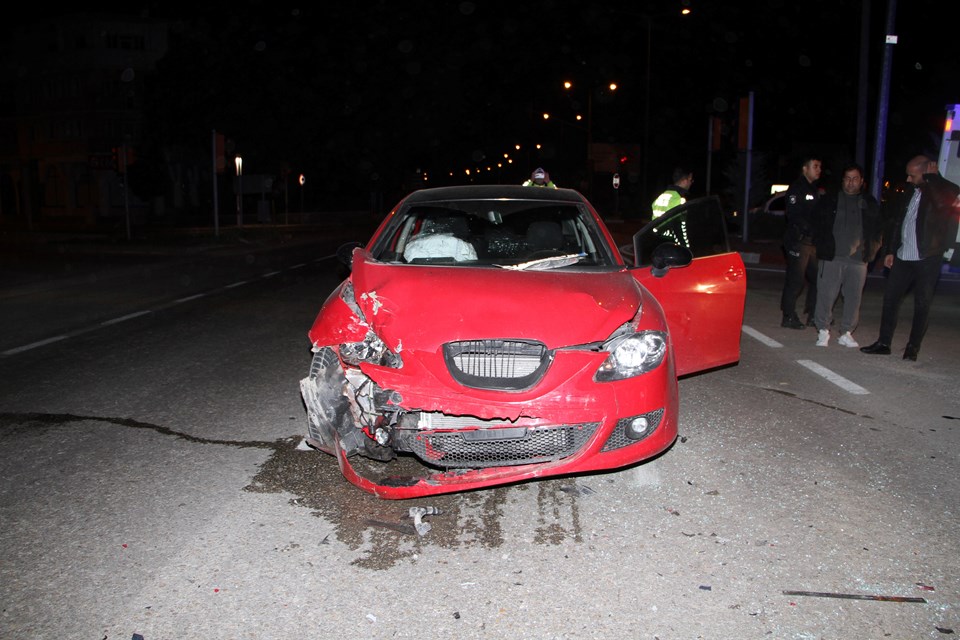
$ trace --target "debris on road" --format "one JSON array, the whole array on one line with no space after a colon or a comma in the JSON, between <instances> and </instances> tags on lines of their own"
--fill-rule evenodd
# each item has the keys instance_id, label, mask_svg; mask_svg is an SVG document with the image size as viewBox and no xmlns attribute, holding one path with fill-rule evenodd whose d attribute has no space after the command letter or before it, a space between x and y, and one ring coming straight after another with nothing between
<instances>
[{"instance_id":1,"label":"debris on road","mask_svg":"<svg viewBox=\"0 0 960 640\"><path fill-rule=\"evenodd\" d=\"M417 533L416 529L411 525L388 522L372 519L368 519L364 521L367 525L380 527L392 530L401 533L411 535L416 535Z\"/></svg>"},{"instance_id":2,"label":"debris on road","mask_svg":"<svg viewBox=\"0 0 960 640\"><path fill-rule=\"evenodd\" d=\"M564 485L559 488L561 492L573 495L590 495L596 493L593 489L585 485L579 486L575 484L573 485Z\"/></svg>"},{"instance_id":3,"label":"debris on road","mask_svg":"<svg viewBox=\"0 0 960 640\"><path fill-rule=\"evenodd\" d=\"M423 521L422 518L427 515L440 515L440 511L437 507L411 507L409 510L409 515L414 521L414 526L416 533L422 536L429 532L431 528L431 524Z\"/></svg>"},{"instance_id":4,"label":"debris on road","mask_svg":"<svg viewBox=\"0 0 960 640\"><path fill-rule=\"evenodd\" d=\"M928 602L924 598L899 596L890 596L867 594L854 594L823 592L803 591L783 590L783 595L807 596L832 598L853 599L879 601L913 603L924 603Z\"/></svg>"}]
</instances>

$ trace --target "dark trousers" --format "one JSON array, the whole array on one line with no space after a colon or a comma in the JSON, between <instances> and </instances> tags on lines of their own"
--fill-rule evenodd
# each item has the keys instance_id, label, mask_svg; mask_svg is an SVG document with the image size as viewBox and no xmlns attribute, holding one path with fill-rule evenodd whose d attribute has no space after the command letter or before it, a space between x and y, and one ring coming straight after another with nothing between
<instances>
[{"instance_id":1,"label":"dark trousers","mask_svg":"<svg viewBox=\"0 0 960 640\"><path fill-rule=\"evenodd\" d=\"M806 297L804 307L804 313L808 315L813 314L816 306L817 292L816 288L817 276L817 265L816 250L813 244L801 244L794 250L787 250L786 255L786 264L785 281L781 301L781 309L784 316L796 316L796 302L806 282L807 288Z\"/></svg>"},{"instance_id":2,"label":"dark trousers","mask_svg":"<svg viewBox=\"0 0 960 640\"><path fill-rule=\"evenodd\" d=\"M912 287L914 300L914 310L909 342L912 346L919 349L928 326L929 314L935 288L940 276L942 260L941 256L934 256L918 261L904 261L895 257L893 265L890 269L884 292L879 340L883 344L890 345L896 328L900 308L904 298Z\"/></svg>"}]
</instances>

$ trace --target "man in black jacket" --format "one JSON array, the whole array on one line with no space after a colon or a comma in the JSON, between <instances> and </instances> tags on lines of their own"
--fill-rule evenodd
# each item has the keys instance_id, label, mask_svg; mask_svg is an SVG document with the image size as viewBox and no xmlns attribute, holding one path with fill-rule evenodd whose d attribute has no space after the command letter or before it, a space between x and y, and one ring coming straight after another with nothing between
<instances>
[{"instance_id":1,"label":"man in black jacket","mask_svg":"<svg viewBox=\"0 0 960 640\"><path fill-rule=\"evenodd\" d=\"M908 291L913 287L914 309L911 331L903 355L904 359L916 361L928 324L929 312L935 288L940 276L945 253L956 234L960 187L939 175L936 162L921 154L909 161L906 168L908 182L914 186L914 191L904 211L900 213L894 223L890 240L885 245L884 267L889 268L889 277L885 287L879 337L873 344L860 349L868 354L889 354L901 304Z\"/></svg>"},{"instance_id":2,"label":"man in black jacket","mask_svg":"<svg viewBox=\"0 0 960 640\"><path fill-rule=\"evenodd\" d=\"M804 159L801 168L801 175L786 191L786 229L784 239L784 250L786 254L786 264L785 279L781 300L782 319L781 326L794 329L804 329L804 324L797 316L796 303L806 280L807 290L804 312L808 315L808 324L812 324L816 298L816 281L817 275L816 252L812 239L811 213L820 195L817 184L821 171L821 160L812 156Z\"/></svg>"},{"instance_id":3,"label":"man in black jacket","mask_svg":"<svg viewBox=\"0 0 960 640\"><path fill-rule=\"evenodd\" d=\"M839 345L852 348L859 346L852 335L858 324L861 299L867 273L867 264L873 260L880 246L882 234L882 224L878 202L871 195L862 193L863 171L859 165L852 164L843 169L841 190L837 193L831 193L818 201L813 213L813 232L818 264L817 298L815 314L815 323L818 329L817 346L828 347L834 305L839 295L843 295L843 311L839 329Z\"/></svg>"}]
</instances>

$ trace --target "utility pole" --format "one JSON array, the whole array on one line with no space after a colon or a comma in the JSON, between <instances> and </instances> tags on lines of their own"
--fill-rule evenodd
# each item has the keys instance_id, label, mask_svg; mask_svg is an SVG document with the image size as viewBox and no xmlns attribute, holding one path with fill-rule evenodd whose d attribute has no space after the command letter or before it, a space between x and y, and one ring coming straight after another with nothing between
<instances>
[{"instance_id":1,"label":"utility pole","mask_svg":"<svg viewBox=\"0 0 960 640\"><path fill-rule=\"evenodd\" d=\"M218 150L218 140L215 128L212 132L212 158L213 210L213 219L214 237L219 239L219 212L218 189L218 180L217 176L222 168L218 166L218 164L221 154Z\"/></svg>"},{"instance_id":2,"label":"utility pole","mask_svg":"<svg viewBox=\"0 0 960 640\"><path fill-rule=\"evenodd\" d=\"M715 116L711 115L708 118L707 147L706 178L705 187L705 195L711 195L712 163L714 144L714 122Z\"/></svg>"},{"instance_id":3,"label":"utility pole","mask_svg":"<svg viewBox=\"0 0 960 640\"><path fill-rule=\"evenodd\" d=\"M754 92L750 91L746 100L746 105L741 100L741 116L746 112L745 149L745 159L744 190L742 239L744 243L749 242L749 211L752 167L753 129L754 107Z\"/></svg>"},{"instance_id":4,"label":"utility pole","mask_svg":"<svg viewBox=\"0 0 960 640\"><path fill-rule=\"evenodd\" d=\"M648 167L650 151L649 146L650 93L651 91L651 80L652 22L651 17L647 14L646 19L647 34L646 43L645 94L644 105L642 176L642 196L645 205L649 205L650 200L648 190Z\"/></svg>"},{"instance_id":5,"label":"utility pole","mask_svg":"<svg viewBox=\"0 0 960 640\"><path fill-rule=\"evenodd\" d=\"M861 167L866 167L867 110L868 90L869 52L870 32L869 28L871 7L871 0L861 0L861 21L859 63L857 114L855 160Z\"/></svg>"},{"instance_id":6,"label":"utility pole","mask_svg":"<svg viewBox=\"0 0 960 640\"><path fill-rule=\"evenodd\" d=\"M120 165L121 172L123 176L123 188L126 231L126 238L129 242L132 238L129 199L129 178L127 166L127 141L125 140L121 148Z\"/></svg>"},{"instance_id":7,"label":"utility pole","mask_svg":"<svg viewBox=\"0 0 960 640\"><path fill-rule=\"evenodd\" d=\"M880 93L878 101L878 108L872 172L870 188L870 192L877 200L881 200L881 188L883 179L885 144L892 63L893 47L897 42L897 36L893 34L896 10L896 0L888 0L888 8L886 21L885 40Z\"/></svg>"}]
</instances>

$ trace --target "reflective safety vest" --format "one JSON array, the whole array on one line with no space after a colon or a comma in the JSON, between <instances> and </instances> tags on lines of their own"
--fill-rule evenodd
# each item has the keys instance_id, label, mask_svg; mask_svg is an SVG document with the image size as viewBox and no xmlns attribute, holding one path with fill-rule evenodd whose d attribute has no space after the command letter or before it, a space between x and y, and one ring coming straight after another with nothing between
<instances>
[{"instance_id":1,"label":"reflective safety vest","mask_svg":"<svg viewBox=\"0 0 960 640\"><path fill-rule=\"evenodd\" d=\"M654 202L652 206L652 216L654 219L660 217L669 210L686 202L686 199L677 191L668 189L661 194Z\"/></svg>"}]
</instances>

